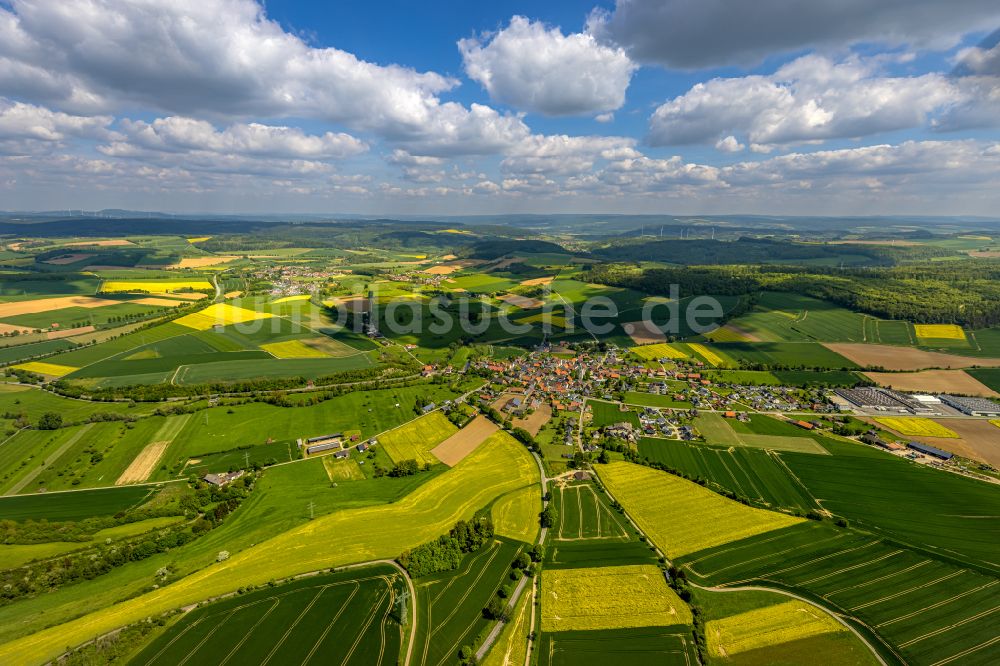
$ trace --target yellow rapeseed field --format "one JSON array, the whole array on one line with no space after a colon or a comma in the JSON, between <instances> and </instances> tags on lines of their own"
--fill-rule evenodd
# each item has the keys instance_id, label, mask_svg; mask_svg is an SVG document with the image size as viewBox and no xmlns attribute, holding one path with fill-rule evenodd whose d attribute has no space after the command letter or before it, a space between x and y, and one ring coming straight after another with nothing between
<instances>
[{"instance_id":1,"label":"yellow rapeseed field","mask_svg":"<svg viewBox=\"0 0 1000 666\"><path fill-rule=\"evenodd\" d=\"M626 510L655 544L663 550L669 558L675 558L719 545L800 523L805 519L746 506L727 499L694 483L660 471L627 462L614 462L608 465L599 465L595 468L610 493Z\"/></svg>"},{"instance_id":2,"label":"yellow rapeseed field","mask_svg":"<svg viewBox=\"0 0 1000 666\"><path fill-rule=\"evenodd\" d=\"M914 324L916 336L919 338L927 338L946 339L965 340L966 338L964 331L960 326L952 324Z\"/></svg>"},{"instance_id":3,"label":"yellow rapeseed field","mask_svg":"<svg viewBox=\"0 0 1000 666\"><path fill-rule=\"evenodd\" d=\"M106 280L102 285L100 291L106 293L132 292L167 293L184 289L212 289L212 284L204 280L138 280L134 281L126 280Z\"/></svg>"},{"instance_id":4,"label":"yellow rapeseed field","mask_svg":"<svg viewBox=\"0 0 1000 666\"><path fill-rule=\"evenodd\" d=\"M203 236L197 237L187 238L187 241L192 244L202 242L209 240L212 236Z\"/></svg>"},{"instance_id":5,"label":"yellow rapeseed field","mask_svg":"<svg viewBox=\"0 0 1000 666\"><path fill-rule=\"evenodd\" d=\"M749 611L707 622L706 629L709 652L713 657L723 657L751 650L827 633L846 631L845 627L826 613L803 601L794 600L779 604Z\"/></svg>"},{"instance_id":6,"label":"yellow rapeseed field","mask_svg":"<svg viewBox=\"0 0 1000 666\"><path fill-rule=\"evenodd\" d=\"M400 426L380 436L379 444L396 464L402 460L413 459L422 464L434 464L440 462L431 454L432 449L456 432L458 428L439 411L435 411Z\"/></svg>"},{"instance_id":7,"label":"yellow rapeseed field","mask_svg":"<svg viewBox=\"0 0 1000 666\"><path fill-rule=\"evenodd\" d=\"M726 359L721 355L705 346L705 345L694 343L689 343L688 346L696 353L705 359L709 363L714 366L718 367L726 364Z\"/></svg>"},{"instance_id":8,"label":"yellow rapeseed field","mask_svg":"<svg viewBox=\"0 0 1000 666\"><path fill-rule=\"evenodd\" d=\"M508 435L500 433L491 446L480 447L461 463L421 485L410 494L391 504L345 510L323 516L233 555L227 560L212 564L170 585L0 646L0 664L42 663L59 655L67 648L130 623L249 585L260 585L274 579L354 563L397 557L404 550L413 548L444 533L459 520L467 520L497 497L538 480L538 467L525 448Z\"/></svg>"},{"instance_id":9,"label":"yellow rapeseed field","mask_svg":"<svg viewBox=\"0 0 1000 666\"><path fill-rule=\"evenodd\" d=\"M662 571L654 565L629 565L573 569L545 569L541 579L542 631L551 632L577 630L591 630L688 624L692 622L691 611L667 585Z\"/></svg>"},{"instance_id":10,"label":"yellow rapeseed field","mask_svg":"<svg viewBox=\"0 0 1000 666\"><path fill-rule=\"evenodd\" d=\"M76 367L38 361L32 361L12 366L15 368L43 375L57 377L61 377L80 369Z\"/></svg>"},{"instance_id":11,"label":"yellow rapeseed field","mask_svg":"<svg viewBox=\"0 0 1000 666\"><path fill-rule=\"evenodd\" d=\"M216 303L198 312L176 319L175 323L197 330L208 330L217 325L223 326L232 324L271 318L273 316L269 313L258 312L243 308L236 307L227 303Z\"/></svg>"},{"instance_id":12,"label":"yellow rapeseed field","mask_svg":"<svg viewBox=\"0 0 1000 666\"><path fill-rule=\"evenodd\" d=\"M990 423L995 426L999 428L1000 428L1000 420L994 419L995 420L990 420Z\"/></svg>"},{"instance_id":13,"label":"yellow rapeseed field","mask_svg":"<svg viewBox=\"0 0 1000 666\"><path fill-rule=\"evenodd\" d=\"M261 349L271 354L277 358L327 358L328 356L320 350L305 344L299 340L290 340L288 341L263 344L259 345Z\"/></svg>"},{"instance_id":14,"label":"yellow rapeseed field","mask_svg":"<svg viewBox=\"0 0 1000 666\"><path fill-rule=\"evenodd\" d=\"M928 418L920 417L879 417L875 419L878 423L905 436L918 436L952 438L959 438L958 434L952 430Z\"/></svg>"},{"instance_id":15,"label":"yellow rapeseed field","mask_svg":"<svg viewBox=\"0 0 1000 666\"><path fill-rule=\"evenodd\" d=\"M631 347L630 350L644 359L649 360L661 358L680 359L687 358L689 355L676 347L669 343L658 343L656 344Z\"/></svg>"},{"instance_id":16,"label":"yellow rapeseed field","mask_svg":"<svg viewBox=\"0 0 1000 666\"><path fill-rule=\"evenodd\" d=\"M509 494L497 500L491 510L491 514L497 535L533 544L539 532L539 514L542 509L540 488L536 485L532 485Z\"/></svg>"}]
</instances>

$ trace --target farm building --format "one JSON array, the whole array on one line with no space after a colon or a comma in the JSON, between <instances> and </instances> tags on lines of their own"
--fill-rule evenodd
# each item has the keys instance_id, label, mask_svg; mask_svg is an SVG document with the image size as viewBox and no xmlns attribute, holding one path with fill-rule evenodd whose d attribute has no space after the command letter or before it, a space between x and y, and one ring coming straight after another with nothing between
<instances>
[{"instance_id":1,"label":"farm building","mask_svg":"<svg viewBox=\"0 0 1000 666\"><path fill-rule=\"evenodd\" d=\"M907 447L916 451L945 460L949 460L953 457L952 453L939 449L935 447L918 442L908 442Z\"/></svg>"},{"instance_id":2,"label":"farm building","mask_svg":"<svg viewBox=\"0 0 1000 666\"><path fill-rule=\"evenodd\" d=\"M793 424L805 430L812 430L816 427L812 423L801 420L797 420Z\"/></svg>"},{"instance_id":3,"label":"farm building","mask_svg":"<svg viewBox=\"0 0 1000 666\"><path fill-rule=\"evenodd\" d=\"M307 445L311 445L325 440L336 439L342 438L343 434L338 432L330 434L322 435L310 438L306 440Z\"/></svg>"},{"instance_id":4,"label":"farm building","mask_svg":"<svg viewBox=\"0 0 1000 666\"><path fill-rule=\"evenodd\" d=\"M306 453L310 455L320 452L335 449L340 449L342 446L341 440L337 439L324 442L307 447Z\"/></svg>"},{"instance_id":5,"label":"farm building","mask_svg":"<svg viewBox=\"0 0 1000 666\"><path fill-rule=\"evenodd\" d=\"M221 487L243 476L244 472L242 469L238 471L217 474L213 473L206 474L203 478L205 482L218 487Z\"/></svg>"},{"instance_id":6,"label":"farm building","mask_svg":"<svg viewBox=\"0 0 1000 666\"><path fill-rule=\"evenodd\" d=\"M341 459L348 458L350 454L350 449L343 449L334 453L334 458Z\"/></svg>"},{"instance_id":7,"label":"farm building","mask_svg":"<svg viewBox=\"0 0 1000 666\"><path fill-rule=\"evenodd\" d=\"M983 398L967 397L943 394L939 396L940 400L949 406L966 414L974 416L1000 416L1000 405L992 401Z\"/></svg>"}]
</instances>

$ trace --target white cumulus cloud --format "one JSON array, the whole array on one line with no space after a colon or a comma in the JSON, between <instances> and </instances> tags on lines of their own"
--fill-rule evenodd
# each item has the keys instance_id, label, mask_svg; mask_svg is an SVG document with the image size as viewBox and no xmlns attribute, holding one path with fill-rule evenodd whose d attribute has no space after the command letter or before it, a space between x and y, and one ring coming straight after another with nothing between
<instances>
[{"instance_id":1,"label":"white cumulus cloud","mask_svg":"<svg viewBox=\"0 0 1000 666\"><path fill-rule=\"evenodd\" d=\"M948 77L933 73L910 77L890 77L879 74L877 61L854 58L839 62L817 55L807 55L786 64L772 75L757 75L733 78L718 78L694 85L688 92L661 105L650 117L649 141L657 146L715 142L728 135L745 136L756 151L765 150L772 145L840 138L850 138L925 125L932 114L964 99L965 95Z\"/></svg>"},{"instance_id":2,"label":"white cumulus cloud","mask_svg":"<svg viewBox=\"0 0 1000 666\"><path fill-rule=\"evenodd\" d=\"M533 22L521 16L514 16L508 26L484 41L477 38L462 39L458 44L467 75L482 84L493 100L519 109L554 116L590 114L615 110L622 106L631 77L637 67L620 48L600 44L592 35L584 33L564 35L559 28L547 28L542 22Z\"/></svg>"}]
</instances>

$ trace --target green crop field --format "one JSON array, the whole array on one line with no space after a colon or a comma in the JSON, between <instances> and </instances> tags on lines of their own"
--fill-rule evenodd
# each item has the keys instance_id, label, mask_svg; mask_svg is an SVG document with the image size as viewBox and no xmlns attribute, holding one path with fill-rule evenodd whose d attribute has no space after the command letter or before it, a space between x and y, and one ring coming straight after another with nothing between
<instances>
[{"instance_id":1,"label":"green crop field","mask_svg":"<svg viewBox=\"0 0 1000 666\"><path fill-rule=\"evenodd\" d=\"M672 395L668 395L654 394L642 392L626 392L624 400L627 404L655 407L664 407L691 408L690 402L676 400Z\"/></svg>"},{"instance_id":2,"label":"green crop field","mask_svg":"<svg viewBox=\"0 0 1000 666\"><path fill-rule=\"evenodd\" d=\"M720 343L713 346L738 363L742 361L780 368L814 368L826 370L858 368L857 364L817 343L807 342L762 342L758 343Z\"/></svg>"},{"instance_id":3,"label":"green crop field","mask_svg":"<svg viewBox=\"0 0 1000 666\"><path fill-rule=\"evenodd\" d=\"M782 385L791 386L801 386L810 387L814 386L833 387L851 387L857 385L861 379L855 372L838 370L822 371L788 370L776 370L771 373Z\"/></svg>"},{"instance_id":4,"label":"green crop field","mask_svg":"<svg viewBox=\"0 0 1000 666\"><path fill-rule=\"evenodd\" d=\"M783 420L765 414L750 414L748 422L732 419L727 420L727 424L738 433L797 437L810 437L810 432Z\"/></svg>"},{"instance_id":5,"label":"green crop field","mask_svg":"<svg viewBox=\"0 0 1000 666\"><path fill-rule=\"evenodd\" d=\"M111 515L139 505L156 494L156 488L151 486L126 486L117 488L110 488L29 495L0 497L0 514L6 519L21 521L26 520L81 520L89 517Z\"/></svg>"},{"instance_id":6,"label":"green crop field","mask_svg":"<svg viewBox=\"0 0 1000 666\"><path fill-rule=\"evenodd\" d=\"M376 565L314 576L236 596L199 608L185 615L140 651L129 663L137 665L192 663L233 663L244 664L328 662L332 660L345 663L360 661L371 664L395 664L399 661L405 627L400 624L400 602L407 588L400 571L390 565Z\"/></svg>"},{"instance_id":7,"label":"green crop field","mask_svg":"<svg viewBox=\"0 0 1000 666\"><path fill-rule=\"evenodd\" d=\"M439 461L429 452L459 429L439 411L433 411L383 434L379 438L379 444L396 464L406 459L412 459L423 465L432 465Z\"/></svg>"},{"instance_id":8,"label":"green crop field","mask_svg":"<svg viewBox=\"0 0 1000 666\"><path fill-rule=\"evenodd\" d=\"M865 342L865 316L827 302L797 294L785 292L763 292L753 312L734 319L733 324L767 342L791 342L806 341L829 342Z\"/></svg>"},{"instance_id":9,"label":"green crop field","mask_svg":"<svg viewBox=\"0 0 1000 666\"><path fill-rule=\"evenodd\" d=\"M973 368L965 371L970 375L990 388L996 391L1000 392L1000 369L990 368Z\"/></svg>"},{"instance_id":10,"label":"green crop field","mask_svg":"<svg viewBox=\"0 0 1000 666\"><path fill-rule=\"evenodd\" d=\"M0 347L0 364L15 363L36 356L48 354L64 350L72 349L75 345L71 342L65 339L56 339L26 344Z\"/></svg>"},{"instance_id":11,"label":"green crop field","mask_svg":"<svg viewBox=\"0 0 1000 666\"><path fill-rule=\"evenodd\" d=\"M618 403L611 403L598 400L588 400L587 405L593 410L593 417L591 424L596 427L601 427L611 425L622 422L628 422L638 429L639 425L638 415L630 410L622 411Z\"/></svg>"},{"instance_id":12,"label":"green crop field","mask_svg":"<svg viewBox=\"0 0 1000 666\"><path fill-rule=\"evenodd\" d=\"M502 584L508 581L511 562L526 546L522 543L499 538L480 550L466 555L457 570L415 579L417 628L412 663L428 666L455 662L462 646L473 644L475 638L490 624L482 615L482 610L493 597Z\"/></svg>"},{"instance_id":13,"label":"green crop field","mask_svg":"<svg viewBox=\"0 0 1000 666\"><path fill-rule=\"evenodd\" d=\"M314 520L239 552L226 560L201 569L168 586L0 646L0 662L11 659L13 654L30 661L41 661L62 651L67 644L76 644L129 622L251 584L261 584L275 578L356 562L395 557L404 550L426 542L445 532L459 519L466 519L501 495L538 480L538 468L524 447L503 433L497 433L455 467L437 476L393 504L340 511Z\"/></svg>"},{"instance_id":14,"label":"green crop field","mask_svg":"<svg viewBox=\"0 0 1000 666\"><path fill-rule=\"evenodd\" d=\"M669 440L642 438L638 444L639 455L652 461L661 463L695 478L705 479L720 488L733 491L743 496L761 501L774 507L806 511L817 508L815 502L791 476L776 454L748 447L733 447L725 448L704 446Z\"/></svg>"},{"instance_id":15,"label":"green crop field","mask_svg":"<svg viewBox=\"0 0 1000 666\"><path fill-rule=\"evenodd\" d=\"M689 627L679 625L664 627L631 628L595 631L574 631L542 634L538 645L539 663L543 666L606 666L610 664L628 664L632 666L689 666L697 661L694 644Z\"/></svg>"},{"instance_id":16,"label":"green crop field","mask_svg":"<svg viewBox=\"0 0 1000 666\"><path fill-rule=\"evenodd\" d=\"M762 581L806 594L826 607L856 620L855 626L886 651L905 663L930 664L961 659L963 663L989 663L997 657L995 642L995 589L1000 580L922 552L866 534L815 523L807 523L725 544L680 558L677 562L700 584L735 586Z\"/></svg>"},{"instance_id":17,"label":"green crop field","mask_svg":"<svg viewBox=\"0 0 1000 666\"><path fill-rule=\"evenodd\" d=\"M558 496L559 522L555 530L555 539L569 541L596 539L623 539L628 537L627 522L608 506L601 493L597 492L592 484L584 483L558 487L554 492Z\"/></svg>"},{"instance_id":18,"label":"green crop field","mask_svg":"<svg viewBox=\"0 0 1000 666\"><path fill-rule=\"evenodd\" d=\"M991 484L951 474L944 474L867 447L827 440L825 444L833 456L816 456L784 452L780 458L815 498L821 498L823 507L858 524L909 544L935 552L950 553L1000 573L995 554L995 543L985 535L1000 531L1000 496Z\"/></svg>"},{"instance_id":19,"label":"green crop field","mask_svg":"<svg viewBox=\"0 0 1000 666\"><path fill-rule=\"evenodd\" d=\"M495 293L508 291L519 284L520 282L494 274L478 273L471 273L452 277L450 282L445 283L451 287L457 287L465 290L471 293Z\"/></svg>"}]
</instances>

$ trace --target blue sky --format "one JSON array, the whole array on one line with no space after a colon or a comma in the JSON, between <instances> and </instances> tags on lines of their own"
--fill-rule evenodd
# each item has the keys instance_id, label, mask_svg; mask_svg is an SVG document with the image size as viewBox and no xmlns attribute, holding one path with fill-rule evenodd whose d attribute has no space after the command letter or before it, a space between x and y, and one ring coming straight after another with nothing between
<instances>
[{"instance_id":1,"label":"blue sky","mask_svg":"<svg viewBox=\"0 0 1000 666\"><path fill-rule=\"evenodd\" d=\"M852 214L996 214L1000 200L1000 7L993 0L846 0L806 3L789 0L608 0L604 2L318 2L235 0L94 0L86 5L55 0L0 0L0 210L121 207L178 211L468 214L538 212Z\"/></svg>"}]
</instances>

